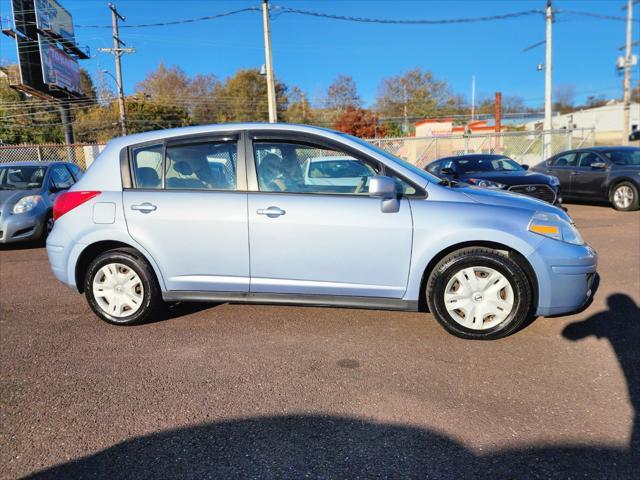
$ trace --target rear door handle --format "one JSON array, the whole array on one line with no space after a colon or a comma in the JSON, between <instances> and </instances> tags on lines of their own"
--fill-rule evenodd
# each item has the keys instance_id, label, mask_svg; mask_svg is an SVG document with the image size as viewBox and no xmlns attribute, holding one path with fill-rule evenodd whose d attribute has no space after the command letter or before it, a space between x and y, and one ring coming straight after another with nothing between
<instances>
[{"instance_id":1,"label":"rear door handle","mask_svg":"<svg viewBox=\"0 0 640 480\"><path fill-rule=\"evenodd\" d=\"M131 205L131 210L138 211L142 213L150 213L156 210L157 206L152 204L148 202L143 202L145 203Z\"/></svg>"},{"instance_id":2,"label":"rear door handle","mask_svg":"<svg viewBox=\"0 0 640 480\"><path fill-rule=\"evenodd\" d=\"M275 206L271 206L265 209L259 209L255 212L259 215L266 215L271 218L275 218L285 214L287 212L286 211Z\"/></svg>"}]
</instances>

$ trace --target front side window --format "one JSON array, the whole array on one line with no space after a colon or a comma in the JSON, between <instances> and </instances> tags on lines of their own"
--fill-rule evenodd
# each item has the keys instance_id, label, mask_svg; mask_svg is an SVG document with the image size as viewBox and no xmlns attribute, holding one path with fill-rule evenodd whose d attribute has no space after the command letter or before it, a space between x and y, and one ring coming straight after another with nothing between
<instances>
[{"instance_id":1,"label":"front side window","mask_svg":"<svg viewBox=\"0 0 640 480\"><path fill-rule=\"evenodd\" d=\"M236 190L236 182L237 146L236 142L204 142L202 143L172 146L167 146L166 153L166 188L171 189L204 190Z\"/></svg>"},{"instance_id":2,"label":"front side window","mask_svg":"<svg viewBox=\"0 0 640 480\"><path fill-rule=\"evenodd\" d=\"M59 190L64 190L70 188L75 182L69 170L63 165L58 165L51 168L51 181L54 186Z\"/></svg>"},{"instance_id":3,"label":"front side window","mask_svg":"<svg viewBox=\"0 0 640 480\"><path fill-rule=\"evenodd\" d=\"M368 194L369 177L380 174L380 167L376 164L361 160L341 152L317 146L284 142L254 142L254 153L257 170L260 191L275 192L336 194Z\"/></svg>"},{"instance_id":4,"label":"front side window","mask_svg":"<svg viewBox=\"0 0 640 480\"><path fill-rule=\"evenodd\" d=\"M592 164L597 163L602 163L602 161L598 156L598 155L592 152L585 152L581 154L579 162L579 166L582 167L589 168Z\"/></svg>"},{"instance_id":5,"label":"front side window","mask_svg":"<svg viewBox=\"0 0 640 480\"><path fill-rule=\"evenodd\" d=\"M559 167L572 167L576 166L576 153L572 152L570 153L562 154L557 157L551 162L552 166Z\"/></svg>"}]
</instances>

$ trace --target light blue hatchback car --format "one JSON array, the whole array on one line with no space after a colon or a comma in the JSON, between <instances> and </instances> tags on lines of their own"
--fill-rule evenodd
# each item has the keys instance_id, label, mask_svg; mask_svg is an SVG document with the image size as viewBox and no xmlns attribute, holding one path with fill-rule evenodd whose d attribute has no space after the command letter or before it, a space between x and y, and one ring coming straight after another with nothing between
<instances>
[{"instance_id":1,"label":"light blue hatchback car","mask_svg":"<svg viewBox=\"0 0 640 480\"><path fill-rule=\"evenodd\" d=\"M547 203L513 193L478 188L443 181L353 136L310 126L275 124L239 124L192 127L139 134L113 139L77 184L58 198L54 207L55 225L47 241L47 253L56 278L85 295L93 311L105 321L120 325L136 324L151 318L163 302L189 301L246 302L430 311L451 334L470 339L495 339L511 334L534 315L549 316L575 312L589 303L597 286L597 253L584 242L567 213Z\"/></svg>"}]
</instances>

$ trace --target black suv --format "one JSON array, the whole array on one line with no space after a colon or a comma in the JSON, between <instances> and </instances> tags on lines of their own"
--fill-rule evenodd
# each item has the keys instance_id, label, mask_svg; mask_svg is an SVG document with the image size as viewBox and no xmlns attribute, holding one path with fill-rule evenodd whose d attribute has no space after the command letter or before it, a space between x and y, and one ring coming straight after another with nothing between
<instances>
[{"instance_id":1,"label":"black suv","mask_svg":"<svg viewBox=\"0 0 640 480\"><path fill-rule=\"evenodd\" d=\"M594 147L567 151L560 153L533 167L533 171L554 175L559 179L564 198L568 199L610 202L615 209L625 211L637 210L639 206L640 176L640 148L634 147Z\"/></svg>"}]
</instances>

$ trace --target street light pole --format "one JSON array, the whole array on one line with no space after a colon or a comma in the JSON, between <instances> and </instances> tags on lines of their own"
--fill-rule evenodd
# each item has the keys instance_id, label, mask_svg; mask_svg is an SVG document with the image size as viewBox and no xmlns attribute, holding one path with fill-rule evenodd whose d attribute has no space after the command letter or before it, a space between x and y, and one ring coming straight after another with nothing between
<instances>
[{"instance_id":1,"label":"street light pole","mask_svg":"<svg viewBox=\"0 0 640 480\"><path fill-rule=\"evenodd\" d=\"M132 48L122 48L127 46L119 37L118 20L125 21L125 17L118 12L114 4L109 3L107 7L111 10L112 16L113 44L113 48L100 48L99 51L114 54L116 66L116 78L118 94L120 131L122 136L127 135L125 103L123 89L121 62L121 57L123 53L132 53L136 50Z\"/></svg>"},{"instance_id":2,"label":"street light pole","mask_svg":"<svg viewBox=\"0 0 640 480\"><path fill-rule=\"evenodd\" d=\"M276 95L275 90L275 82L271 50L270 28L269 9L268 0L262 0L263 25L265 48L265 59L267 88L267 94L269 117L269 123L277 123Z\"/></svg>"},{"instance_id":3,"label":"street light pole","mask_svg":"<svg viewBox=\"0 0 640 480\"><path fill-rule=\"evenodd\" d=\"M631 53L632 35L632 24L633 2L632 0L628 0L627 5L627 16L626 37L626 41L624 63L624 77L623 116L622 145L629 145L630 123L630 107L631 103L630 92L630 75L632 59Z\"/></svg>"},{"instance_id":4,"label":"street light pole","mask_svg":"<svg viewBox=\"0 0 640 480\"><path fill-rule=\"evenodd\" d=\"M545 132L552 130L552 20L552 4L551 0L547 0L546 9L546 52L545 75L545 92L544 115L544 146L543 155L545 159L551 156L551 135Z\"/></svg>"}]
</instances>

